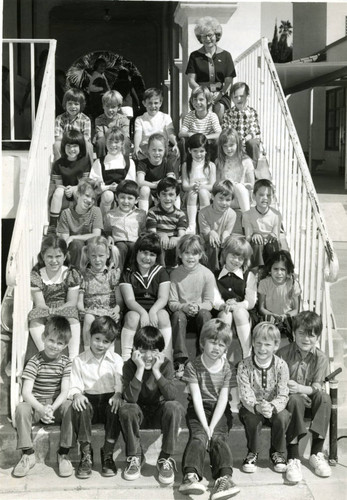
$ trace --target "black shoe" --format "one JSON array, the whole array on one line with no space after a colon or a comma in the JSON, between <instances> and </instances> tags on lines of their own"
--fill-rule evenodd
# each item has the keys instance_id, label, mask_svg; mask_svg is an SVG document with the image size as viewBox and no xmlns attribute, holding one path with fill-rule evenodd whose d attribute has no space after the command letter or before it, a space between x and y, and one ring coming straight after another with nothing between
<instances>
[{"instance_id":1,"label":"black shoe","mask_svg":"<svg viewBox=\"0 0 347 500\"><path fill-rule=\"evenodd\" d=\"M113 458L112 453L108 454L105 457L105 453L103 448L101 448L100 452L101 456L101 460L102 470L101 474L105 477L110 477L115 476L117 472L117 468L113 460Z\"/></svg>"},{"instance_id":2,"label":"black shoe","mask_svg":"<svg viewBox=\"0 0 347 500\"><path fill-rule=\"evenodd\" d=\"M275 472L281 473L286 472L287 467L287 463L284 456L284 453L280 452L274 452L270 453L271 462L273 463Z\"/></svg>"},{"instance_id":3,"label":"black shoe","mask_svg":"<svg viewBox=\"0 0 347 500\"><path fill-rule=\"evenodd\" d=\"M89 449L83 452L82 453L81 459L77 470L76 476L80 479L85 479L90 477L92 473L93 457L93 452L91 448L89 448Z\"/></svg>"},{"instance_id":4,"label":"black shoe","mask_svg":"<svg viewBox=\"0 0 347 500\"><path fill-rule=\"evenodd\" d=\"M242 469L243 471L248 473L252 473L256 472L257 468L257 463L258 453L254 453L250 451L249 451L246 457L243 462Z\"/></svg>"}]
</instances>

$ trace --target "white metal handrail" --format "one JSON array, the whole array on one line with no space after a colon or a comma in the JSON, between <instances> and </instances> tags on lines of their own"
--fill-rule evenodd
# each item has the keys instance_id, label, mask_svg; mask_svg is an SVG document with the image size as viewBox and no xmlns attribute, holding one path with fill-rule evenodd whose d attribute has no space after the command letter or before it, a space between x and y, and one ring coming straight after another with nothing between
<instances>
[{"instance_id":1,"label":"white metal handrail","mask_svg":"<svg viewBox=\"0 0 347 500\"><path fill-rule=\"evenodd\" d=\"M266 150L275 187L279 208L282 214L286 237L298 274L302 292L301 296L302 308L313 310L322 315L324 327L321 342L322 349L327 350L330 360L333 361L332 335L333 317L330 302L329 282L333 282L337 279L338 261L331 241L328 235L316 192L282 88L277 72L269 51L267 38L262 38L236 59L237 80L247 82L251 92L251 105L258 111L263 142Z\"/></svg>"},{"instance_id":2,"label":"white metal handrail","mask_svg":"<svg viewBox=\"0 0 347 500\"><path fill-rule=\"evenodd\" d=\"M6 269L6 284L14 288L14 295L11 368L11 406L12 422L19 395L19 380L23 367L28 337L27 315L31 307L30 282L30 272L37 258L40 248L44 225L47 221L47 203L51 164L52 145L54 141L55 100L51 97L55 95L55 60L56 40L45 40L49 45L49 51L41 89L35 91L41 91L28 158L28 166L25 179L23 193L20 199ZM4 41L4 43L14 44L17 40ZM35 44L36 40L27 40L26 43ZM22 39L17 43L23 43Z\"/></svg>"}]
</instances>

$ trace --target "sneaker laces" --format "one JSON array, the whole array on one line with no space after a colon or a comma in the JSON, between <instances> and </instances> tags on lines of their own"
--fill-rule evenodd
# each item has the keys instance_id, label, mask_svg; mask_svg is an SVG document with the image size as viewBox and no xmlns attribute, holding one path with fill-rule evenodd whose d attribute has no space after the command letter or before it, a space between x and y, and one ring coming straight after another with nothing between
<instances>
[{"instance_id":1,"label":"sneaker laces","mask_svg":"<svg viewBox=\"0 0 347 500\"><path fill-rule=\"evenodd\" d=\"M247 455L246 460L251 463L255 462L257 459L258 454L257 453L249 452Z\"/></svg>"},{"instance_id":2,"label":"sneaker laces","mask_svg":"<svg viewBox=\"0 0 347 500\"><path fill-rule=\"evenodd\" d=\"M158 464L160 464L162 465L162 469L165 470L170 471L168 470L174 469L178 473L177 468L175 460L171 457L167 458L169 459L163 458L162 458L158 460Z\"/></svg>"},{"instance_id":3,"label":"sneaker laces","mask_svg":"<svg viewBox=\"0 0 347 500\"><path fill-rule=\"evenodd\" d=\"M273 462L274 461L278 463L285 463L285 460L281 452L273 452L272 455Z\"/></svg>"},{"instance_id":4,"label":"sneaker laces","mask_svg":"<svg viewBox=\"0 0 347 500\"><path fill-rule=\"evenodd\" d=\"M228 477L226 476L225 476L218 478L216 481L216 487L217 491L223 491L227 485Z\"/></svg>"},{"instance_id":5,"label":"sneaker laces","mask_svg":"<svg viewBox=\"0 0 347 500\"><path fill-rule=\"evenodd\" d=\"M199 480L198 475L194 472L190 472L188 473L187 474L186 479L190 481L191 482L199 482Z\"/></svg>"},{"instance_id":6,"label":"sneaker laces","mask_svg":"<svg viewBox=\"0 0 347 500\"><path fill-rule=\"evenodd\" d=\"M132 467L136 467L136 468L140 466L140 461L138 457L136 456L131 456L133 457L128 457L127 460L129 463L128 470L132 468Z\"/></svg>"},{"instance_id":7,"label":"sneaker laces","mask_svg":"<svg viewBox=\"0 0 347 500\"><path fill-rule=\"evenodd\" d=\"M289 465L289 469L297 469L297 471L300 467L300 461L298 459L294 458L288 465Z\"/></svg>"}]
</instances>

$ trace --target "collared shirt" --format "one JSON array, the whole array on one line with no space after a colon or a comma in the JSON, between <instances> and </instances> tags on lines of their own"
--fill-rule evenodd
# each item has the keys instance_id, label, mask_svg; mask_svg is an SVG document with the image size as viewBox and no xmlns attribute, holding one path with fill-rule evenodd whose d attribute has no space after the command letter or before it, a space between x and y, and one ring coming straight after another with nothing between
<instances>
[{"instance_id":1,"label":"collared shirt","mask_svg":"<svg viewBox=\"0 0 347 500\"><path fill-rule=\"evenodd\" d=\"M212 57L208 57L205 51L204 47L192 52L190 55L186 70L186 74L196 74L196 83L209 83L219 82L224 83L226 77L235 77L236 75L233 61L230 53L218 47Z\"/></svg>"},{"instance_id":2,"label":"collared shirt","mask_svg":"<svg viewBox=\"0 0 347 500\"><path fill-rule=\"evenodd\" d=\"M229 110L224 113L222 127L223 130L230 127L236 130L241 138L245 145L245 137L250 134L254 138L260 138L260 130L257 112L251 107L247 105L243 110L239 111L235 106Z\"/></svg>"},{"instance_id":3,"label":"collared shirt","mask_svg":"<svg viewBox=\"0 0 347 500\"><path fill-rule=\"evenodd\" d=\"M223 288L226 292L230 292L230 299L232 296L233 289L232 285L234 280L235 280L234 275L241 280L245 280L245 275L241 268L237 269L232 272L228 271L224 265L222 269L219 273L217 277L217 284L215 297L214 302L214 309L220 310L221 307L225 302L222 297L221 293L219 289L219 282L223 279ZM257 300L257 280L255 276L252 272L248 272L247 277L245 288L245 293L244 298L242 302L243 307L248 310L252 309L255 305Z\"/></svg>"},{"instance_id":4,"label":"collared shirt","mask_svg":"<svg viewBox=\"0 0 347 500\"><path fill-rule=\"evenodd\" d=\"M143 209L136 208L125 214L118 206L115 209L111 210L106 214L105 225L106 230L110 227L112 232L112 236L115 242L120 241L130 241L135 242L141 233L145 231L146 221L146 213Z\"/></svg>"},{"instance_id":5,"label":"collared shirt","mask_svg":"<svg viewBox=\"0 0 347 500\"><path fill-rule=\"evenodd\" d=\"M123 389L122 376L123 362L121 357L116 353L110 349L106 351L105 355L100 359L96 358L90 348L89 348L73 360L71 372L69 396L71 398L74 394L81 393L95 394L116 393L121 393Z\"/></svg>"},{"instance_id":6,"label":"collared shirt","mask_svg":"<svg viewBox=\"0 0 347 500\"><path fill-rule=\"evenodd\" d=\"M108 118L104 112L103 114L99 115L95 120L95 137L98 138L104 136L108 133L109 129L109 124L112 123L114 127L120 128L123 134L127 137L129 137L129 125L130 123L128 118L124 115L117 113L112 118Z\"/></svg>"},{"instance_id":7,"label":"collared shirt","mask_svg":"<svg viewBox=\"0 0 347 500\"><path fill-rule=\"evenodd\" d=\"M69 130L76 130L81 132L88 141L91 137L91 122L88 116L81 112L79 113L72 119L69 114L66 112L56 117L55 122L55 139L62 139L63 133Z\"/></svg>"},{"instance_id":8,"label":"collared shirt","mask_svg":"<svg viewBox=\"0 0 347 500\"><path fill-rule=\"evenodd\" d=\"M307 386L311 386L316 383L317 384L322 385L325 378L329 372L329 361L326 355L318 347L313 347L304 357L296 342L290 344L281 348L277 353L277 355L286 361L289 367L290 379L295 381L300 384Z\"/></svg>"}]
</instances>

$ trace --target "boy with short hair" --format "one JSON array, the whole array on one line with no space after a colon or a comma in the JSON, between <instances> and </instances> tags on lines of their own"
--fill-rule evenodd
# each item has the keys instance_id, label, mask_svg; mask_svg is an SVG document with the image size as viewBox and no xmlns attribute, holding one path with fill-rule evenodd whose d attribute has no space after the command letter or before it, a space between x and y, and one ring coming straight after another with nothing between
<instances>
[{"instance_id":1,"label":"boy with short hair","mask_svg":"<svg viewBox=\"0 0 347 500\"><path fill-rule=\"evenodd\" d=\"M232 480L233 469L232 468L233 458L228 442L228 437L232 424L232 415L230 410L229 399L231 384L231 370L225 355L231 342L232 337L230 327L219 319L212 319L203 326L200 337L200 345L202 354L193 361L187 364L182 380L187 383L189 401L186 418L189 430L189 440L184 453L182 466L183 474L183 482L179 488L180 492L188 495L204 493L206 489L202 482L205 456L207 450L209 451L212 470L212 476L215 482L213 491L210 496L210 500L225 499L232 497L240 491Z\"/></svg>"},{"instance_id":2,"label":"boy with short hair","mask_svg":"<svg viewBox=\"0 0 347 500\"><path fill-rule=\"evenodd\" d=\"M234 191L232 181L225 180L220 182L216 182L212 188L212 204L201 209L198 216L200 232L204 239L205 243L205 250L208 261L208 266L213 272L220 269L219 254L226 238L230 236L234 227L236 219L236 213L230 206L234 196Z\"/></svg>"},{"instance_id":3,"label":"boy with short hair","mask_svg":"<svg viewBox=\"0 0 347 500\"><path fill-rule=\"evenodd\" d=\"M244 229L246 238L250 243L253 250L253 254L250 267L256 269L260 266L263 266L267 259L275 252L280 250L280 233L282 218L280 212L271 207L274 194L274 187L271 181L264 179L260 179L255 182L253 189L253 195L256 205L252 207L246 212L242 214L242 222Z\"/></svg>"},{"instance_id":4,"label":"boy with short hair","mask_svg":"<svg viewBox=\"0 0 347 500\"><path fill-rule=\"evenodd\" d=\"M163 134L169 146L167 161L173 167L177 178L179 177L179 172L180 156L174 129L171 117L167 114L160 111L163 101L163 95L161 90L156 88L147 88L143 95L143 104L146 109L145 113L135 119L134 132L134 155L138 160L145 159L147 155L149 137L155 133L159 133Z\"/></svg>"},{"instance_id":5,"label":"boy with short hair","mask_svg":"<svg viewBox=\"0 0 347 500\"><path fill-rule=\"evenodd\" d=\"M130 122L128 118L120 112L123 102L123 98L121 94L115 90L111 90L104 93L102 97L102 104L104 113L95 118L95 134L94 139L97 158L100 158L106 155L106 137L110 130L114 128L119 128L124 135L125 139L124 143L125 155L129 154L131 143L129 137L129 130Z\"/></svg>"},{"instance_id":6,"label":"boy with short hair","mask_svg":"<svg viewBox=\"0 0 347 500\"><path fill-rule=\"evenodd\" d=\"M126 265L134 245L140 234L145 231L146 223L146 212L136 206L139 196L139 188L136 182L131 180L124 180L117 185L115 196L118 204L105 215L105 230L111 230L112 235L112 239L119 252L119 267L121 272Z\"/></svg>"},{"instance_id":7,"label":"boy with short hair","mask_svg":"<svg viewBox=\"0 0 347 500\"><path fill-rule=\"evenodd\" d=\"M140 427L144 419L154 425L155 421L159 423L163 434L162 447L157 463L157 467L159 474L159 482L163 484L170 484L174 482L174 472L176 465L173 455L184 410L181 404L177 400L177 390L173 378L173 369L172 362L163 355L165 344L164 338L159 329L149 325L139 329L135 335L132 357L125 362L123 370L124 389L123 396L125 402L118 411L126 446L127 466L123 473L123 478L129 481L139 479L144 458L139 435Z\"/></svg>"},{"instance_id":8,"label":"boy with short hair","mask_svg":"<svg viewBox=\"0 0 347 500\"><path fill-rule=\"evenodd\" d=\"M252 335L253 355L241 361L238 366L237 380L241 404L239 412L239 417L245 428L248 451L242 467L244 472L252 473L256 471L259 446L260 431L264 423L271 426L271 441L270 456L275 472L283 473L286 469L285 453L286 449L286 432L290 419L290 414L286 409L289 390L287 386L289 379L288 365L275 354L280 343L280 333L277 327L271 323L262 322L255 327Z\"/></svg>"},{"instance_id":9,"label":"boy with short hair","mask_svg":"<svg viewBox=\"0 0 347 500\"><path fill-rule=\"evenodd\" d=\"M153 232L158 234L160 238L162 249L162 265L170 268L177 266L176 255L176 247L179 240L186 232L188 224L186 214L175 206L176 199L180 192L180 188L175 178L171 177L165 177L157 184L157 196L159 200L158 204L150 209L147 215L146 227L149 232Z\"/></svg>"},{"instance_id":10,"label":"boy with short hair","mask_svg":"<svg viewBox=\"0 0 347 500\"><path fill-rule=\"evenodd\" d=\"M299 440L307 434L306 424L304 420L305 416L311 416L310 430L312 437L311 453L309 461L314 470L315 474L321 477L329 477L331 473L331 468L325 459L322 451L329 424L331 411L331 403L330 396L323 390L323 382L329 371L329 359L316 345L322 332L322 318L314 312L308 311L303 311L293 318L293 330L294 342L281 348L277 354L288 364L290 377L288 384L289 390L289 400L286 408L292 415L287 432L288 465L286 475L287 480L294 482L302 481L301 463L299 457Z\"/></svg>"},{"instance_id":11,"label":"boy with short hair","mask_svg":"<svg viewBox=\"0 0 347 500\"><path fill-rule=\"evenodd\" d=\"M71 331L69 321L63 316L51 316L47 321L42 336L45 349L33 356L25 366L22 376L23 381L22 392L23 402L19 403L16 409L15 417L18 439L17 448L22 450L23 454L13 471L15 477L24 477L35 464L35 454L31 434L32 425L41 421L45 424L61 423L60 446L57 457L58 461L59 475L63 477L70 476L73 472L72 463L67 459L67 454L72 442L72 429L68 413L71 402L67 400L71 367L71 361L62 351L66 348L71 337Z\"/></svg>"},{"instance_id":12,"label":"boy with short hair","mask_svg":"<svg viewBox=\"0 0 347 500\"><path fill-rule=\"evenodd\" d=\"M248 101L250 90L248 85L244 82L238 82L231 86L230 95L235 106L225 112L223 118L222 129L229 128L235 129L241 137L242 142L247 154L252 158L255 168L260 154L260 141L261 143L260 129L257 112L253 108L248 105Z\"/></svg>"},{"instance_id":13,"label":"boy with short hair","mask_svg":"<svg viewBox=\"0 0 347 500\"><path fill-rule=\"evenodd\" d=\"M65 111L63 114L57 116L55 120L55 140L53 147L54 160L61 158L61 143L64 132L71 130L77 130L81 132L85 138L87 154L88 154L92 165L93 161L93 147L91 143L91 123L90 118L82 112L85 108L86 102L84 94L80 89L71 88L65 92L62 104Z\"/></svg>"},{"instance_id":14,"label":"boy with short hair","mask_svg":"<svg viewBox=\"0 0 347 500\"><path fill-rule=\"evenodd\" d=\"M122 374L123 362L121 358L111 347L117 335L117 328L113 319L108 316L99 316L92 322L90 329L90 347L74 359L71 372L69 396L72 400L72 422L74 430L80 445L81 458L76 475L80 479L89 478L92 472L93 458L93 451L91 446L92 424L99 423L105 423L105 441L101 453L102 475L106 477L114 476L117 471L113 458L114 447L119 435L120 429L117 412L121 403L122 386Z\"/></svg>"}]
</instances>

